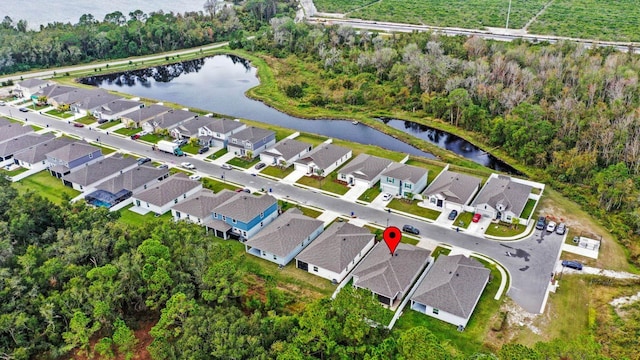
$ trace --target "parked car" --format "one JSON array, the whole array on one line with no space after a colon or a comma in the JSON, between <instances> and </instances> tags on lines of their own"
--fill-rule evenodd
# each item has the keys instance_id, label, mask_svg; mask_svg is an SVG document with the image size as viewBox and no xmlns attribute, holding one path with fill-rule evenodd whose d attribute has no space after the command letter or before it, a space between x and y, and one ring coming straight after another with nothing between
<instances>
[{"instance_id":1,"label":"parked car","mask_svg":"<svg viewBox=\"0 0 640 360\"><path fill-rule=\"evenodd\" d=\"M457 210L453 209L455 210L453 210L449 213L448 218L450 220L455 220L458 214Z\"/></svg>"},{"instance_id":2,"label":"parked car","mask_svg":"<svg viewBox=\"0 0 640 360\"><path fill-rule=\"evenodd\" d=\"M247 188L242 189L242 191L246 193L251 193L251 190Z\"/></svg>"},{"instance_id":3,"label":"parked car","mask_svg":"<svg viewBox=\"0 0 640 360\"><path fill-rule=\"evenodd\" d=\"M191 176L190 174L189 179L194 180L200 180L201 178L201 176L196 174L192 175Z\"/></svg>"},{"instance_id":4,"label":"parked car","mask_svg":"<svg viewBox=\"0 0 640 360\"><path fill-rule=\"evenodd\" d=\"M207 152L208 150L209 152L209 147L207 146L206 146L199 148L198 151L199 154L203 154Z\"/></svg>"},{"instance_id":5,"label":"parked car","mask_svg":"<svg viewBox=\"0 0 640 360\"><path fill-rule=\"evenodd\" d=\"M382 199L383 201L387 201L391 200L393 196L389 193L384 193Z\"/></svg>"},{"instance_id":6,"label":"parked car","mask_svg":"<svg viewBox=\"0 0 640 360\"><path fill-rule=\"evenodd\" d=\"M562 266L565 267L571 268L577 270L582 270L583 266L581 262L568 260L563 260L562 262Z\"/></svg>"},{"instance_id":7,"label":"parked car","mask_svg":"<svg viewBox=\"0 0 640 360\"><path fill-rule=\"evenodd\" d=\"M231 170L233 169L230 165L226 164L222 164L221 167L223 169L227 170Z\"/></svg>"},{"instance_id":8,"label":"parked car","mask_svg":"<svg viewBox=\"0 0 640 360\"><path fill-rule=\"evenodd\" d=\"M158 165L157 168L160 169L167 169L170 167L166 164L160 164L162 165Z\"/></svg>"},{"instance_id":9,"label":"parked car","mask_svg":"<svg viewBox=\"0 0 640 360\"><path fill-rule=\"evenodd\" d=\"M566 227L565 223L560 223L556 228L556 233L560 235L564 235L566 231Z\"/></svg>"},{"instance_id":10,"label":"parked car","mask_svg":"<svg viewBox=\"0 0 640 360\"><path fill-rule=\"evenodd\" d=\"M261 162L259 162L259 163L255 165L255 169L258 170L259 170L265 167L266 165L265 163Z\"/></svg>"},{"instance_id":11,"label":"parked car","mask_svg":"<svg viewBox=\"0 0 640 360\"><path fill-rule=\"evenodd\" d=\"M192 164L188 162L183 162L182 161L181 166L184 168L192 170L196 169L196 167Z\"/></svg>"},{"instance_id":12,"label":"parked car","mask_svg":"<svg viewBox=\"0 0 640 360\"><path fill-rule=\"evenodd\" d=\"M477 223L479 222L481 218L481 214L479 213L477 213L473 215L472 222Z\"/></svg>"},{"instance_id":13,"label":"parked car","mask_svg":"<svg viewBox=\"0 0 640 360\"><path fill-rule=\"evenodd\" d=\"M186 139L177 139L173 141L175 142L174 143L178 144L179 146L183 146L187 144L188 140Z\"/></svg>"},{"instance_id":14,"label":"parked car","mask_svg":"<svg viewBox=\"0 0 640 360\"><path fill-rule=\"evenodd\" d=\"M546 230L548 232L554 232L556 228L556 223L554 221L550 221L547 225Z\"/></svg>"},{"instance_id":15,"label":"parked car","mask_svg":"<svg viewBox=\"0 0 640 360\"><path fill-rule=\"evenodd\" d=\"M234 191L237 193L243 192L243 189L241 188L239 188Z\"/></svg>"},{"instance_id":16,"label":"parked car","mask_svg":"<svg viewBox=\"0 0 640 360\"><path fill-rule=\"evenodd\" d=\"M28 109L26 107L22 107L18 109L20 110L18 111L23 112L28 112Z\"/></svg>"},{"instance_id":17,"label":"parked car","mask_svg":"<svg viewBox=\"0 0 640 360\"><path fill-rule=\"evenodd\" d=\"M98 124L103 124L109 121L108 119L99 119L98 122Z\"/></svg>"},{"instance_id":18,"label":"parked car","mask_svg":"<svg viewBox=\"0 0 640 360\"><path fill-rule=\"evenodd\" d=\"M131 139L134 140L136 140L140 138L142 136L139 134L133 134L135 135L131 135Z\"/></svg>"},{"instance_id":19,"label":"parked car","mask_svg":"<svg viewBox=\"0 0 640 360\"><path fill-rule=\"evenodd\" d=\"M6 102L5 101L1 101L0 99L0 106L5 106L6 104Z\"/></svg>"},{"instance_id":20,"label":"parked car","mask_svg":"<svg viewBox=\"0 0 640 360\"><path fill-rule=\"evenodd\" d=\"M138 165L142 165L143 164L151 161L151 159L149 158L139 158L138 160L137 158Z\"/></svg>"},{"instance_id":21,"label":"parked car","mask_svg":"<svg viewBox=\"0 0 640 360\"><path fill-rule=\"evenodd\" d=\"M416 235L419 235L420 231L418 229L411 225L406 224L406 225L403 226L402 231Z\"/></svg>"},{"instance_id":22,"label":"parked car","mask_svg":"<svg viewBox=\"0 0 640 360\"><path fill-rule=\"evenodd\" d=\"M73 126L76 127L80 128L84 127L84 124L76 122L74 122Z\"/></svg>"},{"instance_id":23,"label":"parked car","mask_svg":"<svg viewBox=\"0 0 640 360\"><path fill-rule=\"evenodd\" d=\"M545 229L546 225L546 219L544 216L540 216L537 221L536 225L536 229L541 230Z\"/></svg>"}]
</instances>

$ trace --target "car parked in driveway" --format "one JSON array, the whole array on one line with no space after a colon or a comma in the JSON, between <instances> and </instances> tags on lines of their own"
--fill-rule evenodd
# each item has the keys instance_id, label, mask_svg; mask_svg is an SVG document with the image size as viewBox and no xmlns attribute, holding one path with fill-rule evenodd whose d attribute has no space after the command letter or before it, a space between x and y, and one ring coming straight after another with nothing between
<instances>
[{"instance_id":1,"label":"car parked in driveway","mask_svg":"<svg viewBox=\"0 0 640 360\"><path fill-rule=\"evenodd\" d=\"M151 159L147 157L143 158L141 158L137 159L138 164L140 165L144 164L148 162L151 162Z\"/></svg>"},{"instance_id":2,"label":"car parked in driveway","mask_svg":"<svg viewBox=\"0 0 640 360\"><path fill-rule=\"evenodd\" d=\"M420 233L420 232L417 228L413 227L415 226L409 225L408 224L403 226L402 231L416 235L419 235Z\"/></svg>"},{"instance_id":3,"label":"car parked in driveway","mask_svg":"<svg viewBox=\"0 0 640 360\"><path fill-rule=\"evenodd\" d=\"M136 140L140 138L142 136L139 134L133 134L135 135L131 135L131 139L134 140Z\"/></svg>"},{"instance_id":4,"label":"car parked in driveway","mask_svg":"<svg viewBox=\"0 0 640 360\"><path fill-rule=\"evenodd\" d=\"M477 223L479 222L481 218L481 214L479 213L477 213L473 215L472 222Z\"/></svg>"},{"instance_id":5,"label":"car parked in driveway","mask_svg":"<svg viewBox=\"0 0 640 360\"><path fill-rule=\"evenodd\" d=\"M188 140L186 139L178 139L173 141L175 142L174 143L178 144L179 146L183 146L187 144Z\"/></svg>"},{"instance_id":6,"label":"car parked in driveway","mask_svg":"<svg viewBox=\"0 0 640 360\"><path fill-rule=\"evenodd\" d=\"M158 165L157 168L160 169L167 169L170 167L166 164L160 164L162 165Z\"/></svg>"},{"instance_id":7,"label":"car parked in driveway","mask_svg":"<svg viewBox=\"0 0 640 360\"><path fill-rule=\"evenodd\" d=\"M266 165L265 163L261 162L259 162L259 163L255 165L255 169L258 170L259 170L265 167Z\"/></svg>"},{"instance_id":8,"label":"car parked in driveway","mask_svg":"<svg viewBox=\"0 0 640 360\"><path fill-rule=\"evenodd\" d=\"M200 180L201 178L201 176L196 174L192 175L191 176L190 174L189 179L194 180Z\"/></svg>"},{"instance_id":9,"label":"car parked in driveway","mask_svg":"<svg viewBox=\"0 0 640 360\"><path fill-rule=\"evenodd\" d=\"M188 162L183 162L182 161L181 166L184 168L192 170L196 169L196 167L192 164Z\"/></svg>"},{"instance_id":10,"label":"car parked in driveway","mask_svg":"<svg viewBox=\"0 0 640 360\"><path fill-rule=\"evenodd\" d=\"M391 200L393 196L389 193L384 193L382 199L383 201L387 201Z\"/></svg>"},{"instance_id":11,"label":"car parked in driveway","mask_svg":"<svg viewBox=\"0 0 640 360\"><path fill-rule=\"evenodd\" d=\"M545 229L546 225L546 219L544 216L540 216L537 221L536 225L536 229L541 230Z\"/></svg>"},{"instance_id":12,"label":"car parked in driveway","mask_svg":"<svg viewBox=\"0 0 640 360\"><path fill-rule=\"evenodd\" d=\"M550 221L547 225L546 230L548 232L554 232L556 228L556 223L554 221Z\"/></svg>"},{"instance_id":13,"label":"car parked in driveway","mask_svg":"<svg viewBox=\"0 0 640 360\"><path fill-rule=\"evenodd\" d=\"M582 270L583 268L583 264L577 261L565 260L562 261L562 266L565 267L571 268L577 270Z\"/></svg>"},{"instance_id":14,"label":"car parked in driveway","mask_svg":"<svg viewBox=\"0 0 640 360\"><path fill-rule=\"evenodd\" d=\"M199 154L203 154L207 152L208 150L209 152L209 147L207 146L206 146L199 148L198 151Z\"/></svg>"},{"instance_id":15,"label":"car parked in driveway","mask_svg":"<svg viewBox=\"0 0 640 360\"><path fill-rule=\"evenodd\" d=\"M455 209L451 211L448 216L448 220L455 220L458 214L457 209L456 211Z\"/></svg>"},{"instance_id":16,"label":"car parked in driveway","mask_svg":"<svg viewBox=\"0 0 640 360\"><path fill-rule=\"evenodd\" d=\"M556 228L556 230L555 230L558 235L564 235L566 231L566 227L565 223L560 223Z\"/></svg>"},{"instance_id":17,"label":"car parked in driveway","mask_svg":"<svg viewBox=\"0 0 640 360\"><path fill-rule=\"evenodd\" d=\"M231 170L233 169L230 165L226 164L222 164L221 167L223 169L227 170Z\"/></svg>"},{"instance_id":18,"label":"car parked in driveway","mask_svg":"<svg viewBox=\"0 0 640 360\"><path fill-rule=\"evenodd\" d=\"M74 122L73 126L76 127L80 128L84 127L84 124L76 122Z\"/></svg>"}]
</instances>

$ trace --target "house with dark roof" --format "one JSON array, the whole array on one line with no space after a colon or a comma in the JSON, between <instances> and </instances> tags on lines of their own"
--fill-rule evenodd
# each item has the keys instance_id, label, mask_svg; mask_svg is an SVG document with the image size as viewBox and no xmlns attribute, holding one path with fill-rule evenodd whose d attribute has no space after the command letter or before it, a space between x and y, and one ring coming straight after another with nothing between
<instances>
[{"instance_id":1,"label":"house with dark roof","mask_svg":"<svg viewBox=\"0 0 640 360\"><path fill-rule=\"evenodd\" d=\"M251 126L230 135L227 144L227 150L239 157L249 157L254 158L260 155L260 153L275 144L275 132L270 130L255 127Z\"/></svg>"},{"instance_id":2,"label":"house with dark roof","mask_svg":"<svg viewBox=\"0 0 640 360\"><path fill-rule=\"evenodd\" d=\"M317 175L318 176L327 176L333 171L352 157L352 150L347 148L331 144L323 143L318 146L294 162L295 171L304 171L307 176Z\"/></svg>"},{"instance_id":3,"label":"house with dark roof","mask_svg":"<svg viewBox=\"0 0 640 360\"><path fill-rule=\"evenodd\" d=\"M198 224L203 225L212 218L213 210L219 205L235 196L235 192L225 189L216 194L212 191L207 189L201 189L201 190L185 200L171 207L172 216L175 221L187 221Z\"/></svg>"},{"instance_id":4,"label":"house with dark roof","mask_svg":"<svg viewBox=\"0 0 640 360\"><path fill-rule=\"evenodd\" d=\"M214 147L227 147L229 137L238 132L246 129L246 125L238 120L232 120L224 118L212 118L205 116L196 118L173 129L172 136L179 138L189 138L198 137L200 145Z\"/></svg>"},{"instance_id":5,"label":"house with dark roof","mask_svg":"<svg viewBox=\"0 0 640 360\"><path fill-rule=\"evenodd\" d=\"M104 104L92 109L92 115L100 120L104 120L111 121L119 119L126 114L133 112L144 107L143 102L131 100L119 98Z\"/></svg>"},{"instance_id":6,"label":"house with dark roof","mask_svg":"<svg viewBox=\"0 0 640 360\"><path fill-rule=\"evenodd\" d=\"M294 139L284 139L260 154L260 160L270 166L279 166L288 167L293 164L293 162L299 159L312 150L313 145L308 143L299 141Z\"/></svg>"},{"instance_id":7,"label":"house with dark roof","mask_svg":"<svg viewBox=\"0 0 640 360\"><path fill-rule=\"evenodd\" d=\"M60 94L53 96L49 96L47 99L48 104L57 107L64 105L68 105L71 111L77 113L81 111L78 105L84 99L102 94L109 94L105 91L100 89L96 89L76 88L74 86L73 90L64 92Z\"/></svg>"},{"instance_id":8,"label":"house with dark roof","mask_svg":"<svg viewBox=\"0 0 640 360\"><path fill-rule=\"evenodd\" d=\"M420 193L427 186L428 170L423 168L404 164L394 163L381 174L380 184L380 188L383 193L389 193L394 196L409 197L413 198L413 196Z\"/></svg>"},{"instance_id":9,"label":"house with dark roof","mask_svg":"<svg viewBox=\"0 0 640 360\"><path fill-rule=\"evenodd\" d=\"M121 96L114 95L106 91L102 90L98 90L93 92L88 96L83 98L76 102L71 106L71 110L76 113L83 115L89 114L93 115L95 110L106 104L110 103L117 100L121 100Z\"/></svg>"},{"instance_id":10,"label":"house with dark roof","mask_svg":"<svg viewBox=\"0 0 640 360\"><path fill-rule=\"evenodd\" d=\"M150 121L156 117L171 110L171 108L162 105L156 104L152 104L135 110L122 115L121 118L122 123L129 127L133 127L137 128L142 126L146 122Z\"/></svg>"},{"instance_id":11,"label":"house with dark roof","mask_svg":"<svg viewBox=\"0 0 640 360\"><path fill-rule=\"evenodd\" d=\"M461 173L451 171L447 168L440 173L427 188L423 193L423 197L424 201L429 207L433 207L440 210L444 209L462 211L464 206L469 204L480 188L482 180L477 177Z\"/></svg>"},{"instance_id":12,"label":"house with dark roof","mask_svg":"<svg viewBox=\"0 0 640 360\"><path fill-rule=\"evenodd\" d=\"M412 285L432 260L431 252L426 249L403 243L399 243L395 251L392 255L385 242L379 242L360 263L353 271L353 286L370 290L383 305L393 306L398 304L409 291Z\"/></svg>"},{"instance_id":13,"label":"house with dark roof","mask_svg":"<svg viewBox=\"0 0 640 360\"><path fill-rule=\"evenodd\" d=\"M216 206L212 212L212 217L205 222L206 227L213 230L223 238L233 237L241 240L250 239L278 216L278 206L277 199L270 195L264 195L258 196L243 192L239 192L225 201Z\"/></svg>"},{"instance_id":14,"label":"house with dark roof","mask_svg":"<svg viewBox=\"0 0 640 360\"><path fill-rule=\"evenodd\" d=\"M133 157L124 157L120 154L115 154L108 157L103 157L98 161L90 164L88 163L71 173L62 177L63 184L79 191L84 191L105 180L122 174L126 171L138 166L137 160Z\"/></svg>"},{"instance_id":15,"label":"house with dark roof","mask_svg":"<svg viewBox=\"0 0 640 360\"><path fill-rule=\"evenodd\" d=\"M374 246L375 236L368 229L356 226L346 222L333 222L324 232L296 257L296 267L300 269L329 280L335 283L340 283L347 275L369 251Z\"/></svg>"},{"instance_id":16,"label":"house with dark roof","mask_svg":"<svg viewBox=\"0 0 640 360\"><path fill-rule=\"evenodd\" d=\"M64 94L72 92L77 88L69 86L64 86L53 83L40 89L35 93L32 94L31 97L34 101L41 97L45 97L48 104L57 106L48 101L50 99L55 98Z\"/></svg>"},{"instance_id":17,"label":"house with dark roof","mask_svg":"<svg viewBox=\"0 0 640 360\"><path fill-rule=\"evenodd\" d=\"M38 171L45 169L47 167L46 154L77 141L66 137L56 137L49 141L32 146L24 150L19 152L14 155L14 163L20 166L31 170Z\"/></svg>"},{"instance_id":18,"label":"house with dark roof","mask_svg":"<svg viewBox=\"0 0 640 360\"><path fill-rule=\"evenodd\" d=\"M148 120L143 122L141 126L143 130L152 133L162 130L166 130L170 131L176 127L181 125L193 119L197 118L200 114L183 109L173 109L171 108L167 111L159 114Z\"/></svg>"},{"instance_id":19,"label":"house with dark roof","mask_svg":"<svg viewBox=\"0 0 640 360\"><path fill-rule=\"evenodd\" d=\"M532 191L532 186L523 181L518 181L515 179L505 175L492 174L487 181L471 204L475 211L490 219L496 219L510 223L515 218L520 218L530 196Z\"/></svg>"},{"instance_id":20,"label":"house with dark roof","mask_svg":"<svg viewBox=\"0 0 640 360\"><path fill-rule=\"evenodd\" d=\"M160 215L164 214L171 209L171 207L186 199L197 192L202 189L202 183L188 178L186 174L179 172L152 187L132 196L134 206L143 211L150 211Z\"/></svg>"},{"instance_id":21,"label":"house with dark roof","mask_svg":"<svg viewBox=\"0 0 640 360\"><path fill-rule=\"evenodd\" d=\"M16 96L25 98L29 98L40 90L44 88L55 83L51 82L51 81L34 78L30 78L16 83L13 88L13 92Z\"/></svg>"},{"instance_id":22,"label":"house with dark roof","mask_svg":"<svg viewBox=\"0 0 640 360\"><path fill-rule=\"evenodd\" d=\"M51 133L40 134L34 133L28 133L0 143L0 167L14 163L14 155L31 147L52 140L56 136Z\"/></svg>"},{"instance_id":23,"label":"house with dark roof","mask_svg":"<svg viewBox=\"0 0 640 360\"><path fill-rule=\"evenodd\" d=\"M29 133L33 133L33 128L28 125L25 126L19 123L8 123L0 126L0 143L16 138Z\"/></svg>"},{"instance_id":24,"label":"house with dark roof","mask_svg":"<svg viewBox=\"0 0 640 360\"><path fill-rule=\"evenodd\" d=\"M298 208L292 208L282 214L251 239L245 242L245 248L247 253L254 255L275 263L281 266L285 266L308 245L321 234L324 228L324 222L304 215Z\"/></svg>"},{"instance_id":25,"label":"house with dark roof","mask_svg":"<svg viewBox=\"0 0 640 360\"><path fill-rule=\"evenodd\" d=\"M78 141L64 146L46 154L48 167L51 175L60 178L71 173L83 165L99 161L102 156L102 152L100 148L87 143Z\"/></svg>"},{"instance_id":26,"label":"house with dark roof","mask_svg":"<svg viewBox=\"0 0 640 360\"><path fill-rule=\"evenodd\" d=\"M441 255L436 260L426 275L418 285L411 299L411 309L454 325L461 330L465 328L489 280L490 270L485 268L479 261L461 255L449 256Z\"/></svg>"},{"instance_id":27,"label":"house with dark roof","mask_svg":"<svg viewBox=\"0 0 640 360\"><path fill-rule=\"evenodd\" d=\"M130 199L133 194L137 194L143 191L153 187L159 182L165 179L169 176L169 170L145 165L141 165L110 178L94 186L94 190L85 196L85 200L89 203L95 205L109 208Z\"/></svg>"},{"instance_id":28,"label":"house with dark roof","mask_svg":"<svg viewBox=\"0 0 640 360\"><path fill-rule=\"evenodd\" d=\"M360 154L340 169L338 176L338 180L344 181L349 185L355 185L364 186L368 188L373 187L379 180L383 171L390 167L394 161L366 154Z\"/></svg>"}]
</instances>

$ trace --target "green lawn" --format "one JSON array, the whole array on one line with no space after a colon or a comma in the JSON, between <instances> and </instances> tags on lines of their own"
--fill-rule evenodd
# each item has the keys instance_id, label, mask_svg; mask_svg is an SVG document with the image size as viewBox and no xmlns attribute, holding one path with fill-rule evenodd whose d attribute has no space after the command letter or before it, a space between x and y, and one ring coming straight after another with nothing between
<instances>
[{"instance_id":1,"label":"green lawn","mask_svg":"<svg viewBox=\"0 0 640 360\"><path fill-rule=\"evenodd\" d=\"M152 134L147 134L143 136L140 137L140 140L146 141L154 144L161 140L165 140L170 141L172 140L164 136L151 133Z\"/></svg>"},{"instance_id":2,"label":"green lawn","mask_svg":"<svg viewBox=\"0 0 640 360\"><path fill-rule=\"evenodd\" d=\"M366 191L357 199L362 201L369 202L373 201L381 192L380 187L380 182L378 181L374 186L366 190Z\"/></svg>"},{"instance_id":3,"label":"green lawn","mask_svg":"<svg viewBox=\"0 0 640 360\"><path fill-rule=\"evenodd\" d=\"M296 182L297 183L317 188L322 190L341 195L345 194L349 189L349 187L340 183L336 182L337 173L333 171L329 176L322 178L313 177L309 176L304 176Z\"/></svg>"},{"instance_id":4,"label":"green lawn","mask_svg":"<svg viewBox=\"0 0 640 360\"><path fill-rule=\"evenodd\" d=\"M230 165L240 167L246 169L250 168L256 164L260 161L260 158L258 157L250 159L236 157L227 162Z\"/></svg>"},{"instance_id":5,"label":"green lawn","mask_svg":"<svg viewBox=\"0 0 640 360\"><path fill-rule=\"evenodd\" d=\"M53 109L46 112L46 114L47 114L65 119L73 116L73 114L69 112L60 112L60 111L56 109Z\"/></svg>"},{"instance_id":6,"label":"green lawn","mask_svg":"<svg viewBox=\"0 0 640 360\"><path fill-rule=\"evenodd\" d=\"M102 154L105 155L110 154L117 151L117 150L110 147L106 147L101 145L98 145L94 143L93 146L97 146L98 147L102 150Z\"/></svg>"},{"instance_id":7,"label":"green lawn","mask_svg":"<svg viewBox=\"0 0 640 360\"><path fill-rule=\"evenodd\" d=\"M141 130L142 132L142 128L122 128L115 131L115 132L122 135L129 136L139 133Z\"/></svg>"},{"instance_id":8,"label":"green lawn","mask_svg":"<svg viewBox=\"0 0 640 360\"><path fill-rule=\"evenodd\" d=\"M107 129L121 124L121 122L119 121L110 121L98 126L98 128L103 129Z\"/></svg>"},{"instance_id":9,"label":"green lawn","mask_svg":"<svg viewBox=\"0 0 640 360\"><path fill-rule=\"evenodd\" d=\"M43 128L39 126L34 125L30 125L31 127L34 131L35 132L42 130Z\"/></svg>"},{"instance_id":10,"label":"green lawn","mask_svg":"<svg viewBox=\"0 0 640 360\"><path fill-rule=\"evenodd\" d=\"M455 226L466 229L470 224L472 220L473 216L473 213L469 212L464 212L460 214L459 214L454 224Z\"/></svg>"},{"instance_id":11,"label":"green lawn","mask_svg":"<svg viewBox=\"0 0 640 360\"><path fill-rule=\"evenodd\" d=\"M212 179L211 178L203 177L201 181L203 182L203 187L213 191L216 193L224 189L227 189L233 191L237 190L239 187L229 183Z\"/></svg>"},{"instance_id":12,"label":"green lawn","mask_svg":"<svg viewBox=\"0 0 640 360\"><path fill-rule=\"evenodd\" d=\"M297 137L296 136L295 140L312 144L314 147L326 141L328 138L313 134L303 133L302 133Z\"/></svg>"},{"instance_id":13,"label":"green lawn","mask_svg":"<svg viewBox=\"0 0 640 360\"><path fill-rule=\"evenodd\" d=\"M283 169L281 167L277 166L268 166L261 171L261 173L267 175L279 178L281 179L285 177L294 171L294 167L293 165Z\"/></svg>"},{"instance_id":14,"label":"green lawn","mask_svg":"<svg viewBox=\"0 0 640 360\"><path fill-rule=\"evenodd\" d=\"M485 232L486 235L501 237L510 237L518 235L523 234L526 229L525 225L518 224L518 225L511 224L500 222L496 224L490 224Z\"/></svg>"},{"instance_id":15,"label":"green lawn","mask_svg":"<svg viewBox=\"0 0 640 360\"><path fill-rule=\"evenodd\" d=\"M536 201L532 199L528 199L528 200L524 208L520 217L524 219L528 219L532 213L533 212Z\"/></svg>"},{"instance_id":16,"label":"green lawn","mask_svg":"<svg viewBox=\"0 0 640 360\"><path fill-rule=\"evenodd\" d=\"M439 216L441 212L434 210L426 208L421 207L417 205L418 201L416 200L408 201L405 199L393 199L388 205L389 208L397 210L415 215L429 219L434 220Z\"/></svg>"},{"instance_id":17,"label":"green lawn","mask_svg":"<svg viewBox=\"0 0 640 360\"><path fill-rule=\"evenodd\" d=\"M405 164L428 169L428 173L427 184L431 184L436 177L444 168L443 166L434 164L421 159L411 158Z\"/></svg>"},{"instance_id":18,"label":"green lawn","mask_svg":"<svg viewBox=\"0 0 640 360\"><path fill-rule=\"evenodd\" d=\"M120 210L119 210L121 217L117 220L126 224L131 225L135 225L139 224L143 222L149 221L155 218L157 214L150 212L144 215L139 214L129 210L134 204L126 207ZM163 219L170 219L172 216L170 211L156 218Z\"/></svg>"},{"instance_id":19,"label":"green lawn","mask_svg":"<svg viewBox=\"0 0 640 360\"><path fill-rule=\"evenodd\" d=\"M83 124L88 125L92 124L96 122L96 118L90 115L88 115L74 121Z\"/></svg>"},{"instance_id":20,"label":"green lawn","mask_svg":"<svg viewBox=\"0 0 640 360\"><path fill-rule=\"evenodd\" d=\"M65 200L64 196L67 195L69 199L74 198L81 193L69 187L63 185L62 181L52 176L46 171L40 171L40 172L32 175L13 184L21 192L25 192L28 190L32 190L44 197L57 204L62 204Z\"/></svg>"},{"instance_id":21,"label":"green lawn","mask_svg":"<svg viewBox=\"0 0 640 360\"><path fill-rule=\"evenodd\" d=\"M12 177L19 174L29 170L27 168L19 167L17 169L10 171L5 170L4 168L0 168L0 174Z\"/></svg>"},{"instance_id":22,"label":"green lawn","mask_svg":"<svg viewBox=\"0 0 640 360\"><path fill-rule=\"evenodd\" d=\"M187 144L181 147L181 148L183 152L191 154L197 154L199 149L200 149L200 146L196 145Z\"/></svg>"},{"instance_id":23,"label":"green lawn","mask_svg":"<svg viewBox=\"0 0 640 360\"><path fill-rule=\"evenodd\" d=\"M324 212L302 206L297 206L298 209L305 215L309 217L316 218L317 218Z\"/></svg>"},{"instance_id":24,"label":"green lawn","mask_svg":"<svg viewBox=\"0 0 640 360\"><path fill-rule=\"evenodd\" d=\"M212 160L218 158L226 154L229 151L225 148L222 148L213 154L209 156L207 157Z\"/></svg>"}]
</instances>

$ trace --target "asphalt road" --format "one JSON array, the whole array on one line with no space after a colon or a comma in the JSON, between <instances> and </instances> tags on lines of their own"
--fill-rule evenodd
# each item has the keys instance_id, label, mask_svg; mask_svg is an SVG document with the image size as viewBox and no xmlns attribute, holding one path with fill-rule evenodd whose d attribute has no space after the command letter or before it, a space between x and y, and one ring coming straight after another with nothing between
<instances>
[{"instance_id":1,"label":"asphalt road","mask_svg":"<svg viewBox=\"0 0 640 360\"><path fill-rule=\"evenodd\" d=\"M546 298L546 290L551 278L555 263L559 256L562 239L559 235L536 231L524 240L502 242L486 239L477 235L458 232L436 225L409 218L398 214L345 201L338 198L246 173L239 170L223 170L217 165L191 157L178 157L151 149L150 145L111 133L107 135L103 130L93 130L89 127L77 128L65 121L54 119L34 112L22 113L12 106L2 106L0 110L0 114L8 115L10 108L12 115L30 123L79 136L89 141L99 140L103 143L121 150L176 165L183 161L189 161L197 167L198 172L220 179L223 173L227 181L258 189L262 188L279 198L290 199L311 206L333 211L348 216L353 212L357 218L384 226L410 224L418 228L422 238L452 245L490 257L504 266L510 274L511 282L507 294L526 311L533 313L540 313Z\"/></svg>"}]
</instances>

